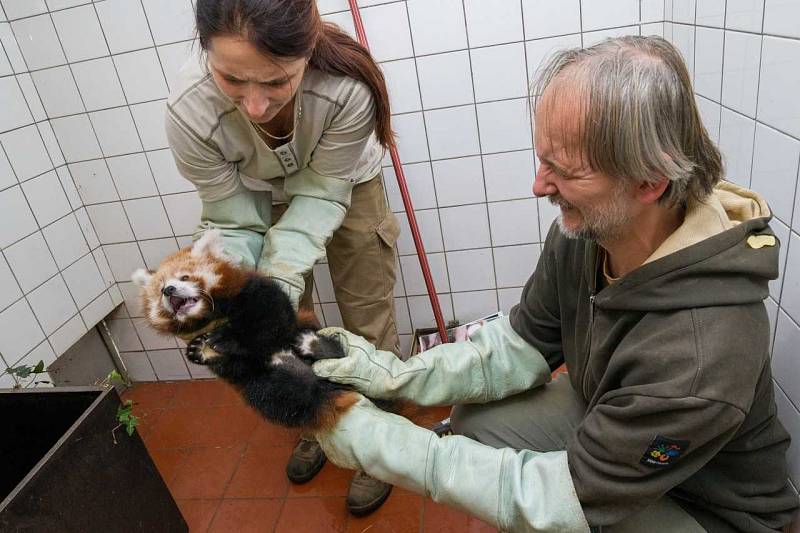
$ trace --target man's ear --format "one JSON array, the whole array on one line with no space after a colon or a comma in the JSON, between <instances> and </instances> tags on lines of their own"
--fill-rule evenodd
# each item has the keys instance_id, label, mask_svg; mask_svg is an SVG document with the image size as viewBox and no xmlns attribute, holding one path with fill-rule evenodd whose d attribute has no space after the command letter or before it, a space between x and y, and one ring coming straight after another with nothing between
<instances>
[{"instance_id":1,"label":"man's ear","mask_svg":"<svg viewBox=\"0 0 800 533\"><path fill-rule=\"evenodd\" d=\"M662 197L670 183L669 179L663 176L654 182L646 182L639 184L636 188L636 198L642 203L647 205L656 203Z\"/></svg>"},{"instance_id":2,"label":"man's ear","mask_svg":"<svg viewBox=\"0 0 800 533\"><path fill-rule=\"evenodd\" d=\"M140 268L133 272L131 276L131 281L138 286L143 287L147 286L150 282L152 278L152 272L149 271L143 268Z\"/></svg>"},{"instance_id":3,"label":"man's ear","mask_svg":"<svg viewBox=\"0 0 800 533\"><path fill-rule=\"evenodd\" d=\"M204 232L202 236L192 244L191 255L195 257L200 257L207 254L217 257L223 256L224 252L222 235L220 230L216 229L211 229Z\"/></svg>"}]
</instances>

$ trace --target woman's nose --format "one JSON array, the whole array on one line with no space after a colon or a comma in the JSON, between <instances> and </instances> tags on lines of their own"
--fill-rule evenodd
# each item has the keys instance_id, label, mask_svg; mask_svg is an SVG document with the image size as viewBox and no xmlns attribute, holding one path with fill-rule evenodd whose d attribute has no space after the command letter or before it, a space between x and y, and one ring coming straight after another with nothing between
<instances>
[{"instance_id":1,"label":"woman's nose","mask_svg":"<svg viewBox=\"0 0 800 533\"><path fill-rule=\"evenodd\" d=\"M269 106L269 99L265 93L257 87L250 87L245 94L242 102L245 110L251 119L256 119L263 116Z\"/></svg>"}]
</instances>

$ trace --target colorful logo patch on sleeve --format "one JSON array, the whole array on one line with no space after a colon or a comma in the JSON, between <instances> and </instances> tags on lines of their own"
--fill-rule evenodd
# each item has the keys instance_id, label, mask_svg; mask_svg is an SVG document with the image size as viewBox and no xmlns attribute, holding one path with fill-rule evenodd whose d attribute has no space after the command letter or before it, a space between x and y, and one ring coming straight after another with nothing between
<instances>
[{"instance_id":1,"label":"colorful logo patch on sleeve","mask_svg":"<svg viewBox=\"0 0 800 533\"><path fill-rule=\"evenodd\" d=\"M641 459L640 464L651 467L657 468L661 468L669 466L677 462L687 449L690 443L688 440L677 440L657 435L648 447Z\"/></svg>"}]
</instances>

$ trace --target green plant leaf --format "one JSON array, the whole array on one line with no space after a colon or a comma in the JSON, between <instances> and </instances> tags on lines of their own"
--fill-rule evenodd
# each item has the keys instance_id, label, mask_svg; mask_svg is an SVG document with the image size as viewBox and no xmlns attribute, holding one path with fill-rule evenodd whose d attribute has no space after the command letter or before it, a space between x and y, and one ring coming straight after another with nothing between
<instances>
[{"instance_id":1,"label":"green plant leaf","mask_svg":"<svg viewBox=\"0 0 800 533\"><path fill-rule=\"evenodd\" d=\"M106 379L110 382L116 381L123 382L124 382L124 378L122 376L117 370L112 370L108 375Z\"/></svg>"},{"instance_id":2,"label":"green plant leaf","mask_svg":"<svg viewBox=\"0 0 800 533\"><path fill-rule=\"evenodd\" d=\"M20 378L26 378L34 371L34 367L27 365L22 365L17 367L11 367L7 368L7 372L12 375L14 375Z\"/></svg>"},{"instance_id":3,"label":"green plant leaf","mask_svg":"<svg viewBox=\"0 0 800 533\"><path fill-rule=\"evenodd\" d=\"M129 420L126 425L126 431L130 437L133 433L135 428L138 423L139 418L132 415L131 415Z\"/></svg>"},{"instance_id":4,"label":"green plant leaf","mask_svg":"<svg viewBox=\"0 0 800 533\"><path fill-rule=\"evenodd\" d=\"M132 400L128 400L118 407L116 418L120 424L124 426L129 436L132 436L134 429L140 419L132 414L132 409L134 404Z\"/></svg>"},{"instance_id":5,"label":"green plant leaf","mask_svg":"<svg viewBox=\"0 0 800 533\"><path fill-rule=\"evenodd\" d=\"M40 373L44 372L44 363L41 359L35 367L32 372L35 373Z\"/></svg>"}]
</instances>

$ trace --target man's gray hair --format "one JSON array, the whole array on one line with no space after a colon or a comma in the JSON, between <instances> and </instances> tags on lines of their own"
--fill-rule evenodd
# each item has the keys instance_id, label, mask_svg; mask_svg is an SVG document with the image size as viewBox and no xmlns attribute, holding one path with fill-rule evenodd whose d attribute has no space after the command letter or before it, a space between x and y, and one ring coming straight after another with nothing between
<instances>
[{"instance_id":1,"label":"man's gray hair","mask_svg":"<svg viewBox=\"0 0 800 533\"><path fill-rule=\"evenodd\" d=\"M532 86L531 94L534 99L543 95L550 84L555 81L558 89L558 96L544 98L544 106L566 105L561 98L566 94L577 96L570 101L577 107L575 130L578 136L573 142L588 165L595 170L636 183L655 183L663 176L671 182L660 200L668 205L684 205L689 197L703 201L723 175L723 166L720 153L703 126L695 101L688 72L679 52L672 44L660 37L627 36L608 39L591 47L564 50L555 53L539 71Z\"/></svg>"}]
</instances>

